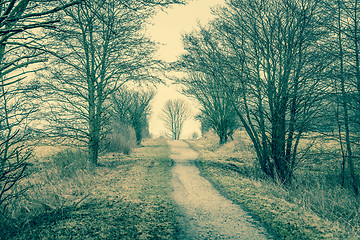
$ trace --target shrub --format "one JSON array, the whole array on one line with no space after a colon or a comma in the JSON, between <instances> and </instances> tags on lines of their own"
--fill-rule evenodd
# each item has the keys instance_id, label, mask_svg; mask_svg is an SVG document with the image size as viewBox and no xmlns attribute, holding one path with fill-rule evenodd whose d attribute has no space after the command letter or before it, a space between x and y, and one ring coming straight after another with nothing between
<instances>
[{"instance_id":1,"label":"shrub","mask_svg":"<svg viewBox=\"0 0 360 240\"><path fill-rule=\"evenodd\" d=\"M112 129L110 133L104 138L103 143L103 150L107 152L117 152L122 153L127 155L131 153L132 149L136 146L136 140L135 131L129 126L124 124L118 123L116 124L112 124Z\"/></svg>"},{"instance_id":2,"label":"shrub","mask_svg":"<svg viewBox=\"0 0 360 240\"><path fill-rule=\"evenodd\" d=\"M193 139L195 140L199 138L199 133L197 132L193 132L192 136L192 140Z\"/></svg>"}]
</instances>

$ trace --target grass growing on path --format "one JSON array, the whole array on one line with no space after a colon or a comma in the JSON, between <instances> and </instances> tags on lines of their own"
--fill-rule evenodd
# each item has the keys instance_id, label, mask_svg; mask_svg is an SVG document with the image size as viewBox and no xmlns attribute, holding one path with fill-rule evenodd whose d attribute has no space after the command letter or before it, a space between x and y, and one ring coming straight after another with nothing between
<instances>
[{"instance_id":1,"label":"grass growing on path","mask_svg":"<svg viewBox=\"0 0 360 240\"><path fill-rule=\"evenodd\" d=\"M347 229L343 228L339 222L331 221L318 216L315 212L298 202L299 198L297 198L288 190L273 182L260 178L261 173L257 168L249 144L239 139L217 148L212 138L208 136L200 140L188 142L200 152L200 157L196 162L203 176L210 180L225 196L242 206L280 235L279 239L360 239L355 234Z\"/></svg>"},{"instance_id":2,"label":"grass growing on path","mask_svg":"<svg viewBox=\"0 0 360 240\"><path fill-rule=\"evenodd\" d=\"M176 234L175 209L171 194L172 189L170 184L171 172L171 161L169 157L169 149L165 140L158 140L145 141L144 147L138 148L129 156L118 154L110 154L101 160L103 166L98 168L92 173L88 173L81 178L88 184L82 183L82 191L89 190L89 195L80 204L74 205L69 204L65 207L58 207L46 212L28 221L23 230L13 239L173 239ZM36 180L41 181L39 174ZM63 193L64 197L69 193Z\"/></svg>"}]
</instances>

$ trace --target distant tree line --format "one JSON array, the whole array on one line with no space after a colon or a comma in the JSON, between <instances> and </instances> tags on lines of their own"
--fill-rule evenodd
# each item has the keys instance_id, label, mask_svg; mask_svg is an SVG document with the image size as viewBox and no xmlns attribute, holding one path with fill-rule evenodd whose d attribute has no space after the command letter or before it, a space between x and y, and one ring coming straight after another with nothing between
<instances>
[{"instance_id":1,"label":"distant tree line","mask_svg":"<svg viewBox=\"0 0 360 240\"><path fill-rule=\"evenodd\" d=\"M315 132L332 136L338 140L342 153L343 162L342 171L342 181L348 181L357 195L359 184L354 162L359 153L360 74L360 37L359 20L360 6L357 0L333 0L329 1L319 0L227 0L225 5L213 10L215 19L204 26L199 25L197 30L183 36L183 41L186 51L173 67L187 72L187 76L179 80L185 87L184 92L200 101L202 113L199 117L202 122L208 124L218 134L221 144L225 142L239 125L245 130L250 138L260 165L264 173L270 177L278 180L285 185L291 185L295 168L306 149L299 148L304 133Z\"/></svg>"}]
</instances>

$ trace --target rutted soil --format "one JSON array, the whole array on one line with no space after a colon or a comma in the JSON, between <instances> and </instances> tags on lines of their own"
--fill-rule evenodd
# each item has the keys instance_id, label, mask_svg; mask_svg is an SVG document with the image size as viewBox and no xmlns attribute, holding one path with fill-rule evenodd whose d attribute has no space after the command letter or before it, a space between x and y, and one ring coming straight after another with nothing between
<instances>
[{"instance_id":1,"label":"rutted soil","mask_svg":"<svg viewBox=\"0 0 360 240\"><path fill-rule=\"evenodd\" d=\"M224 197L212 186L210 182L200 175L198 168L193 164L198 155L195 151L189 148L188 144L182 141L168 141L171 148L171 157L175 163L172 169L173 178L172 183L174 190L174 199L179 206L182 212L178 220L180 224L180 234L179 239L259 239L273 239L260 224L255 221L252 217L237 205Z\"/></svg>"}]
</instances>

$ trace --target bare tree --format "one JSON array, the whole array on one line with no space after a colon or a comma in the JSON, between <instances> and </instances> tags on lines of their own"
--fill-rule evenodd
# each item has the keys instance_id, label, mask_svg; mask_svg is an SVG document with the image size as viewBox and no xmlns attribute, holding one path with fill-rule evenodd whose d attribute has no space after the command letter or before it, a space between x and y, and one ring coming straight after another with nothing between
<instances>
[{"instance_id":1,"label":"bare tree","mask_svg":"<svg viewBox=\"0 0 360 240\"><path fill-rule=\"evenodd\" d=\"M116 0L98 1L84 0L80 5L66 10L62 17L62 25L53 36L53 41L49 47L49 52L56 57L51 63L51 73L47 77L48 96L45 101L50 105L48 115L51 122L49 133L74 139L76 142L84 144L88 149L90 162L96 165L98 160L100 142L104 133L104 127L107 122L107 109L110 105L110 96L128 81L147 80L152 79L152 72L159 65L159 61L155 61L152 57L155 50L154 43L145 37L142 30L147 20L153 13L153 6L172 2L174 1L129 1L125 2Z\"/></svg>"},{"instance_id":2,"label":"bare tree","mask_svg":"<svg viewBox=\"0 0 360 240\"><path fill-rule=\"evenodd\" d=\"M162 118L165 124L166 128L170 135L172 139L177 140L179 139L183 129L183 125L186 120L190 118L191 114L189 108L189 107L185 102L185 101L180 99L176 99L174 100L168 100L165 105L162 112Z\"/></svg>"},{"instance_id":3,"label":"bare tree","mask_svg":"<svg viewBox=\"0 0 360 240\"><path fill-rule=\"evenodd\" d=\"M148 127L148 116L150 113L151 108L150 104L155 95L155 91L147 90L148 91L140 90L125 90L121 89L123 90L119 90L112 95L112 100L114 113L114 121L118 121L126 124L131 126L135 131L137 144L140 145L143 138Z\"/></svg>"},{"instance_id":4,"label":"bare tree","mask_svg":"<svg viewBox=\"0 0 360 240\"><path fill-rule=\"evenodd\" d=\"M31 157L32 151L29 141L32 136L29 126L33 115L36 111L38 106L35 99L39 85L34 81L32 82L26 79L27 75L37 70L35 64L45 60L39 34L39 28L44 28L51 29L57 26L58 20L52 18L52 15L80 2L81 1L60 1L56 0L44 2L34 1L12 0L10 1L0 1L0 110L0 201L1 211L3 211L13 198L17 197L23 190L13 191L17 183L24 177L28 159Z\"/></svg>"},{"instance_id":5,"label":"bare tree","mask_svg":"<svg viewBox=\"0 0 360 240\"><path fill-rule=\"evenodd\" d=\"M324 13L319 1L280 1L247 0L243 1L228 1L226 7L217 10L217 19L210 25L209 29L201 28L203 42L197 45L197 50L183 56L183 65L191 69L216 76L218 82L226 87L228 95L241 122L248 134L252 142L262 170L269 176L287 185L291 184L294 171L298 160L298 146L304 132L309 130L311 120L318 114L326 87L322 81L325 70L330 64L332 59L324 53L321 44L327 35L327 31L322 27Z\"/></svg>"},{"instance_id":6,"label":"bare tree","mask_svg":"<svg viewBox=\"0 0 360 240\"><path fill-rule=\"evenodd\" d=\"M216 77L202 73L191 73L188 77L180 79L180 83L186 87L183 91L185 94L194 98L201 104L201 113L198 118L204 118L199 121L207 124L218 134L220 144L225 144L239 126L237 116L231 101L227 96L226 90L223 86L218 84ZM186 42L189 52L191 42ZM183 41L187 41L185 37Z\"/></svg>"},{"instance_id":7,"label":"bare tree","mask_svg":"<svg viewBox=\"0 0 360 240\"><path fill-rule=\"evenodd\" d=\"M326 5L329 12L332 12L333 25L329 25L329 29L333 37L329 39L329 43L332 44L332 53L337 58L332 67L329 77L332 81L332 101L334 102L336 119L338 130L336 137L338 138L342 157L342 186L349 184L353 189L355 194L359 195L359 181L357 176L354 162L358 155L358 151L357 147L359 143L358 132L359 132L360 92L360 70L359 23L360 4L357 0L335 0L330 2Z\"/></svg>"},{"instance_id":8,"label":"bare tree","mask_svg":"<svg viewBox=\"0 0 360 240\"><path fill-rule=\"evenodd\" d=\"M308 131L311 126L311 119L316 117L322 105L320 104L327 86L323 81L326 69L332 63L332 59L324 53L324 47L320 45L329 33L323 28L324 12L320 1L262 1L252 2L246 1L241 5L230 4L230 10L222 15L233 14L233 21L223 33L240 62L245 64L246 70L241 72L242 79L237 86L240 91L236 103L236 108L239 116L257 148L261 166L267 174L278 179L285 184L290 184L298 160L297 156L299 143L304 132ZM243 39L236 39L234 33L236 26L240 26L240 31L243 35ZM240 44L236 44L234 40L238 40Z\"/></svg>"}]
</instances>

